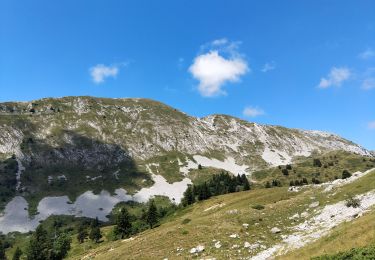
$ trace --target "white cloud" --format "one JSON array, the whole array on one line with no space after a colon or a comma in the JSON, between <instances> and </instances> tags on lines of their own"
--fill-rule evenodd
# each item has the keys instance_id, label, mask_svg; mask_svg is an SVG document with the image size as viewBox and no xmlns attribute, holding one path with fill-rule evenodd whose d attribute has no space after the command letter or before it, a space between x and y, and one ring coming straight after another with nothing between
<instances>
[{"instance_id":1,"label":"white cloud","mask_svg":"<svg viewBox=\"0 0 375 260\"><path fill-rule=\"evenodd\" d=\"M274 61L269 62L265 63L262 69L261 70L262 72L266 72L276 69L276 65Z\"/></svg>"},{"instance_id":2,"label":"white cloud","mask_svg":"<svg viewBox=\"0 0 375 260\"><path fill-rule=\"evenodd\" d=\"M370 122L368 124L368 128L374 130L375 130L375 121Z\"/></svg>"},{"instance_id":3,"label":"white cloud","mask_svg":"<svg viewBox=\"0 0 375 260\"><path fill-rule=\"evenodd\" d=\"M256 116L264 115L265 113L262 109L255 107L248 106L243 110L243 114L244 116L253 117L258 117Z\"/></svg>"},{"instance_id":4,"label":"white cloud","mask_svg":"<svg viewBox=\"0 0 375 260\"><path fill-rule=\"evenodd\" d=\"M341 68L333 67L327 77L321 78L320 82L318 86L320 88L327 88L333 86L341 86L342 83L350 78L351 74L351 72L348 68L342 67Z\"/></svg>"},{"instance_id":5,"label":"white cloud","mask_svg":"<svg viewBox=\"0 0 375 260\"><path fill-rule=\"evenodd\" d=\"M367 90L375 89L375 78L367 78L363 80L362 85L362 89Z\"/></svg>"},{"instance_id":6,"label":"white cloud","mask_svg":"<svg viewBox=\"0 0 375 260\"><path fill-rule=\"evenodd\" d=\"M203 53L194 58L193 64L189 67L189 71L195 79L199 81L198 90L203 97L211 97L226 94L226 93L223 89L223 85L228 82L238 82L241 76L247 73L249 69L246 61L237 50L239 42L229 42L225 39L221 39L213 41L209 44L211 48ZM200 50L204 50L209 45L203 45ZM226 58L224 54L230 54ZM221 48L216 48L218 44Z\"/></svg>"},{"instance_id":7,"label":"white cloud","mask_svg":"<svg viewBox=\"0 0 375 260\"><path fill-rule=\"evenodd\" d=\"M104 82L106 78L111 77L115 78L117 75L119 71L119 67L117 65L107 66L106 66L102 64L99 64L91 68L90 69L90 74L92 79L94 83L99 84Z\"/></svg>"},{"instance_id":8,"label":"white cloud","mask_svg":"<svg viewBox=\"0 0 375 260\"><path fill-rule=\"evenodd\" d=\"M220 38L222 39L217 39L213 41L212 40L212 45L224 45L228 43L228 40L225 38Z\"/></svg>"},{"instance_id":9,"label":"white cloud","mask_svg":"<svg viewBox=\"0 0 375 260\"><path fill-rule=\"evenodd\" d=\"M369 59L373 57L375 57L375 51L369 48L368 49L358 55L359 58L364 59Z\"/></svg>"}]
</instances>

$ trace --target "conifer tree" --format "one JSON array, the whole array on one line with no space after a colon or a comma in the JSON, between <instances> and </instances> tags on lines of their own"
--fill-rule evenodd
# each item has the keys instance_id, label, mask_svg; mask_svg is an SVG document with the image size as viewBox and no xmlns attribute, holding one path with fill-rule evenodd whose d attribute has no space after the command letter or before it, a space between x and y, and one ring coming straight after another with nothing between
<instances>
[{"instance_id":1,"label":"conifer tree","mask_svg":"<svg viewBox=\"0 0 375 260\"><path fill-rule=\"evenodd\" d=\"M184 196L182 202L184 206L190 205L194 203L195 201L195 196L193 192L193 188L189 185L184 193Z\"/></svg>"},{"instance_id":2,"label":"conifer tree","mask_svg":"<svg viewBox=\"0 0 375 260\"><path fill-rule=\"evenodd\" d=\"M242 174L241 178L243 186L243 190L250 190L250 184L245 174Z\"/></svg>"},{"instance_id":3,"label":"conifer tree","mask_svg":"<svg viewBox=\"0 0 375 260\"><path fill-rule=\"evenodd\" d=\"M126 237L129 237L132 231L132 225L130 221L130 216L126 208L125 207L121 207L123 208L120 208L119 212L116 217L116 225L114 231L115 235L120 237L122 239Z\"/></svg>"},{"instance_id":4,"label":"conifer tree","mask_svg":"<svg viewBox=\"0 0 375 260\"><path fill-rule=\"evenodd\" d=\"M13 255L12 260L20 260L21 257L23 253L21 249L18 247L17 247Z\"/></svg>"},{"instance_id":5,"label":"conifer tree","mask_svg":"<svg viewBox=\"0 0 375 260\"><path fill-rule=\"evenodd\" d=\"M98 243L102 237L102 235L99 227L97 226L93 227L92 227L90 232L89 237L93 242Z\"/></svg>"},{"instance_id":6,"label":"conifer tree","mask_svg":"<svg viewBox=\"0 0 375 260\"><path fill-rule=\"evenodd\" d=\"M81 223L78 228L77 241L78 239L79 243L83 243L87 237L88 235L88 233L86 228L84 224L82 223Z\"/></svg>"},{"instance_id":7,"label":"conifer tree","mask_svg":"<svg viewBox=\"0 0 375 260\"><path fill-rule=\"evenodd\" d=\"M154 225L158 222L158 212L156 206L153 199L149 202L149 206L146 215L146 221L149 225L151 229L155 226Z\"/></svg>"},{"instance_id":8,"label":"conifer tree","mask_svg":"<svg viewBox=\"0 0 375 260\"><path fill-rule=\"evenodd\" d=\"M43 260L48 259L49 252L50 248L52 248L51 242L48 238L48 234L46 230L41 226L43 225L39 225L30 240L26 251L27 259L28 260Z\"/></svg>"},{"instance_id":9,"label":"conifer tree","mask_svg":"<svg viewBox=\"0 0 375 260\"><path fill-rule=\"evenodd\" d=\"M4 260L8 259L6 258L4 245L1 239L0 241L0 260Z\"/></svg>"},{"instance_id":10,"label":"conifer tree","mask_svg":"<svg viewBox=\"0 0 375 260\"><path fill-rule=\"evenodd\" d=\"M102 237L101 231L100 231L98 218L97 217L93 220L92 221L90 226L91 228L89 235L89 238L96 243L98 243Z\"/></svg>"}]
</instances>

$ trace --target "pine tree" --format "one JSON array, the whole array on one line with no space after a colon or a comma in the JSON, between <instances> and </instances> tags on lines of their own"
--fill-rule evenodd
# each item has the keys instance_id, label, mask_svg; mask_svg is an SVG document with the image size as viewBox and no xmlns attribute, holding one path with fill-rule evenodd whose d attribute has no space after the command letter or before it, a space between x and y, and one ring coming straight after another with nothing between
<instances>
[{"instance_id":1,"label":"pine tree","mask_svg":"<svg viewBox=\"0 0 375 260\"><path fill-rule=\"evenodd\" d=\"M0 239L0 260L6 260L5 249L2 241Z\"/></svg>"},{"instance_id":2,"label":"pine tree","mask_svg":"<svg viewBox=\"0 0 375 260\"><path fill-rule=\"evenodd\" d=\"M184 193L184 196L182 200L182 204L185 206L190 205L194 203L195 203L195 196L193 192L193 188L189 185Z\"/></svg>"},{"instance_id":3,"label":"pine tree","mask_svg":"<svg viewBox=\"0 0 375 260\"><path fill-rule=\"evenodd\" d=\"M21 249L18 247L17 247L13 255L12 260L20 260L21 257L23 253Z\"/></svg>"},{"instance_id":4,"label":"pine tree","mask_svg":"<svg viewBox=\"0 0 375 260\"><path fill-rule=\"evenodd\" d=\"M46 230L43 229L42 225L39 225L30 240L26 251L27 259L28 260L43 260L48 259L49 251L52 247L51 242L48 238L48 234Z\"/></svg>"},{"instance_id":5,"label":"pine tree","mask_svg":"<svg viewBox=\"0 0 375 260\"><path fill-rule=\"evenodd\" d=\"M250 190L250 184L245 174L244 173L241 177L242 182L243 186L243 190Z\"/></svg>"},{"instance_id":6,"label":"pine tree","mask_svg":"<svg viewBox=\"0 0 375 260\"><path fill-rule=\"evenodd\" d=\"M98 243L102 237L101 231L100 231L98 218L97 217L93 220L92 221L90 226L91 228L89 235L89 238L96 243Z\"/></svg>"},{"instance_id":7,"label":"pine tree","mask_svg":"<svg viewBox=\"0 0 375 260\"><path fill-rule=\"evenodd\" d=\"M91 232L90 230L89 238L96 243L98 243L102 237L102 235L99 227L97 226L93 226L95 227L91 227Z\"/></svg>"},{"instance_id":8,"label":"pine tree","mask_svg":"<svg viewBox=\"0 0 375 260\"><path fill-rule=\"evenodd\" d=\"M151 229L155 226L154 225L158 222L158 213L157 208L154 202L154 200L152 200L149 202L149 206L146 215L146 221L149 225Z\"/></svg>"},{"instance_id":9,"label":"pine tree","mask_svg":"<svg viewBox=\"0 0 375 260\"><path fill-rule=\"evenodd\" d=\"M78 228L77 241L78 239L79 243L83 243L87 237L88 235L87 229L86 229L85 225L81 223L79 227Z\"/></svg>"},{"instance_id":10,"label":"pine tree","mask_svg":"<svg viewBox=\"0 0 375 260\"><path fill-rule=\"evenodd\" d=\"M54 240L53 242L51 251L49 259L58 260L62 260L67 254L70 249L71 245L71 238L68 234L64 233L60 233Z\"/></svg>"},{"instance_id":11,"label":"pine tree","mask_svg":"<svg viewBox=\"0 0 375 260\"><path fill-rule=\"evenodd\" d=\"M198 198L200 200L205 200L211 197L211 193L209 188L206 182L205 182L199 187Z\"/></svg>"},{"instance_id":12,"label":"pine tree","mask_svg":"<svg viewBox=\"0 0 375 260\"><path fill-rule=\"evenodd\" d=\"M122 239L125 237L131 236L130 235L132 231L132 225L130 221L130 216L126 208L125 209L124 207L120 209L119 212L116 217L116 225L114 231L115 235L120 237Z\"/></svg>"}]
</instances>

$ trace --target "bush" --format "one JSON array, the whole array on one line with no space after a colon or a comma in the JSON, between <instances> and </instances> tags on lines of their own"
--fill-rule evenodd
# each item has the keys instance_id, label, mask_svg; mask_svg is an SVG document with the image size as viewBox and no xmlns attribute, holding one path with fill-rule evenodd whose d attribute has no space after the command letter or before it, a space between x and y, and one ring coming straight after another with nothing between
<instances>
[{"instance_id":1,"label":"bush","mask_svg":"<svg viewBox=\"0 0 375 260\"><path fill-rule=\"evenodd\" d=\"M349 196L346 200L345 206L346 205L347 207L351 207L355 208L360 207L360 200L357 198L354 197L350 195Z\"/></svg>"},{"instance_id":2,"label":"bush","mask_svg":"<svg viewBox=\"0 0 375 260\"><path fill-rule=\"evenodd\" d=\"M282 171L283 175L288 176L289 174L288 169L282 169Z\"/></svg>"},{"instance_id":3,"label":"bush","mask_svg":"<svg viewBox=\"0 0 375 260\"><path fill-rule=\"evenodd\" d=\"M351 177L351 173L349 171L345 170L342 172L342 179L345 179Z\"/></svg>"},{"instance_id":4,"label":"bush","mask_svg":"<svg viewBox=\"0 0 375 260\"><path fill-rule=\"evenodd\" d=\"M265 207L265 206L258 204L250 207L254 208L253 209L259 210L263 210Z\"/></svg>"},{"instance_id":5,"label":"bush","mask_svg":"<svg viewBox=\"0 0 375 260\"><path fill-rule=\"evenodd\" d=\"M359 248L353 248L348 251L339 253L334 255L325 255L317 257L312 258L312 259L317 260L338 260L359 259L375 259L375 246L373 245L371 246Z\"/></svg>"},{"instance_id":6,"label":"bush","mask_svg":"<svg viewBox=\"0 0 375 260\"><path fill-rule=\"evenodd\" d=\"M319 160L321 159L314 159L313 162L313 166L316 167L321 167L322 165L321 161Z\"/></svg>"},{"instance_id":7,"label":"bush","mask_svg":"<svg viewBox=\"0 0 375 260\"><path fill-rule=\"evenodd\" d=\"M191 220L192 219L186 218L180 223L183 224L188 224Z\"/></svg>"}]
</instances>

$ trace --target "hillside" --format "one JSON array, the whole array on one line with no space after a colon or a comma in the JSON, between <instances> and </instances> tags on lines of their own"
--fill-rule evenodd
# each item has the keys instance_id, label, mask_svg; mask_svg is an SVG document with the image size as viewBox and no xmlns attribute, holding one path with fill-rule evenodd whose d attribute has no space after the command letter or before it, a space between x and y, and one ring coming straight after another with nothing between
<instances>
[{"instance_id":1,"label":"hillside","mask_svg":"<svg viewBox=\"0 0 375 260\"><path fill-rule=\"evenodd\" d=\"M55 99L49 98L27 102L9 102L0 104L0 169L1 173L0 208L4 209L4 214L0 218L0 232L18 231L25 232L35 229L38 223L52 214L97 217L106 222L108 214L117 203L131 200L144 203L151 197L157 195L165 196L178 204L188 184L200 181L221 169L236 174L245 174L255 182L263 182L262 178L272 178L270 175L259 176L262 170L288 164L336 150L349 152L358 156L371 157L370 152L356 144L330 133L285 128L279 126L261 125L225 115L212 115L202 118L193 117L161 103L146 99L115 99L84 97L66 97ZM326 180L332 180L333 176L328 168ZM366 169L365 164L352 168L358 170ZM334 165L337 169L348 166ZM204 169L197 173L199 167ZM31 219L29 214L35 215Z\"/></svg>"},{"instance_id":2,"label":"hillside","mask_svg":"<svg viewBox=\"0 0 375 260\"><path fill-rule=\"evenodd\" d=\"M113 242L105 240L100 246L87 251L82 251L82 246L73 247L69 259L214 259L268 259L277 255L277 259L309 259L313 256L336 253L348 250L354 247L362 247L375 243L374 207L375 203L375 170L370 170L363 173L358 173L347 179L319 185L306 186L296 192L287 188L260 189L221 196L197 203L175 214L155 229L149 230L128 239ZM348 198L348 193L360 200L360 207L355 208L345 205ZM108 233L111 228L103 228L104 233ZM255 205L261 205L265 208L260 207Z\"/></svg>"}]
</instances>

